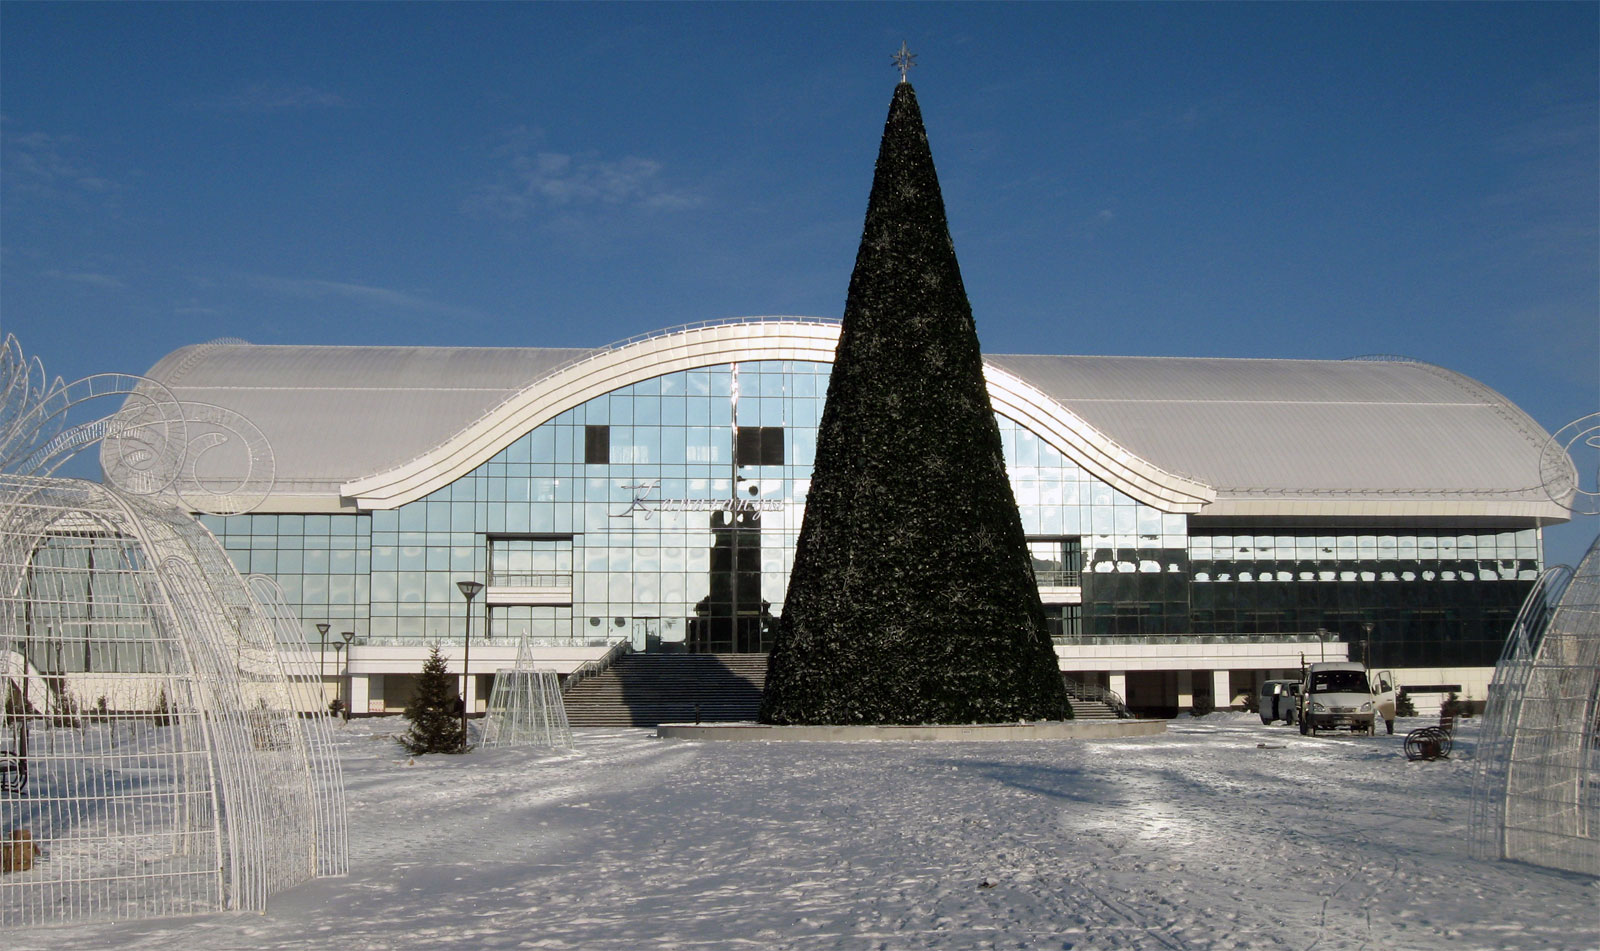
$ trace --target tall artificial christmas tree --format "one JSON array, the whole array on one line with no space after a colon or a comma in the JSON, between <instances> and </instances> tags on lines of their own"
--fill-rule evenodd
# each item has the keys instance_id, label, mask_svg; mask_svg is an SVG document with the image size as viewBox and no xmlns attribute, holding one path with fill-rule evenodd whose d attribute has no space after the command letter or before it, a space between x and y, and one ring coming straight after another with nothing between
<instances>
[{"instance_id":1,"label":"tall artificial christmas tree","mask_svg":"<svg viewBox=\"0 0 1600 951\"><path fill-rule=\"evenodd\" d=\"M811 484L779 632L770 659L760 719L775 724L957 723L1060 719L1072 716L1049 637L982 367L980 346L948 229L940 190L913 87L902 78L889 108L820 429Z\"/></svg>"},{"instance_id":2,"label":"tall artificial christmas tree","mask_svg":"<svg viewBox=\"0 0 1600 951\"><path fill-rule=\"evenodd\" d=\"M418 679L415 696L403 713L412 726L399 740L411 753L459 753L465 751L466 741L454 692L454 679L448 674L445 660L438 647L434 645Z\"/></svg>"}]
</instances>

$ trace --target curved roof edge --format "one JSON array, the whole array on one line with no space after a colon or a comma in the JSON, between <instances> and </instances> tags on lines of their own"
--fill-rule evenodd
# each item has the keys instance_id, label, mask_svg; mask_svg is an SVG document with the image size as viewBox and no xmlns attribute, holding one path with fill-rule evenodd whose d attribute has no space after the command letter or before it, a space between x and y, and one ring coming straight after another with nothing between
<instances>
[{"instance_id":1,"label":"curved roof edge","mask_svg":"<svg viewBox=\"0 0 1600 951\"><path fill-rule=\"evenodd\" d=\"M983 369L994 409L1022 424L1089 472L1133 498L1170 513L1196 513L1216 498L1216 491L1197 479L1159 468L1122 447L1032 385L987 361Z\"/></svg>"},{"instance_id":2,"label":"curved roof edge","mask_svg":"<svg viewBox=\"0 0 1600 951\"><path fill-rule=\"evenodd\" d=\"M343 483L340 493L362 509L391 509L423 497L476 468L517 437L565 411L612 390L664 374L723 363L769 360L833 361L840 329L838 322L799 318L760 318L689 326L633 339L596 351L543 375L434 448L395 468ZM994 409L1021 422L1062 453L1132 498L1169 512L1197 512L1215 498L1215 491L1197 480L1162 469L1126 450L1039 390L1007 372L986 363L985 370Z\"/></svg>"}]
</instances>

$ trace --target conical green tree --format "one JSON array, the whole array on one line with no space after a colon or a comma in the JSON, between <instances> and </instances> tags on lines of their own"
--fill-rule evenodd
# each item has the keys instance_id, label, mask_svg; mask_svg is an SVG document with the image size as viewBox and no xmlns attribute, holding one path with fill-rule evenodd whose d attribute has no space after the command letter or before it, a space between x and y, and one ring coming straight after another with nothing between
<instances>
[{"instance_id":1,"label":"conical green tree","mask_svg":"<svg viewBox=\"0 0 1600 951\"><path fill-rule=\"evenodd\" d=\"M399 740L411 753L459 753L465 751L465 741L454 692L454 679L448 674L445 660L438 647L434 646L419 675L415 696L403 713L411 723L410 729Z\"/></svg>"},{"instance_id":2,"label":"conical green tree","mask_svg":"<svg viewBox=\"0 0 1600 951\"><path fill-rule=\"evenodd\" d=\"M912 86L902 81L895 90L884 132L818 438L813 476L778 636L770 657L760 719L770 723L955 723L1061 719L1072 716L1047 632L1015 499L1005 469L1001 439L983 377L981 352L951 239L927 138Z\"/></svg>"}]
</instances>

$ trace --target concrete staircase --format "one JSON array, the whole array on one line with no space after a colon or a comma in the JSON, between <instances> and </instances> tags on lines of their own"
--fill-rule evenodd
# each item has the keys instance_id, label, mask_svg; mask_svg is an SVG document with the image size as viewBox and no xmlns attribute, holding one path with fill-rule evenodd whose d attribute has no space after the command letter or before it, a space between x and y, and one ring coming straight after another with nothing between
<instances>
[{"instance_id":1,"label":"concrete staircase","mask_svg":"<svg viewBox=\"0 0 1600 951\"><path fill-rule=\"evenodd\" d=\"M1092 700L1072 699L1071 702L1075 720L1112 720L1119 719L1118 714L1105 702Z\"/></svg>"},{"instance_id":2,"label":"concrete staircase","mask_svg":"<svg viewBox=\"0 0 1600 951\"><path fill-rule=\"evenodd\" d=\"M767 654L632 653L621 656L604 672L584 680L563 695L569 723L574 727L654 726L664 722L695 722L697 718L703 722L754 721L757 715L766 674Z\"/></svg>"},{"instance_id":3,"label":"concrete staircase","mask_svg":"<svg viewBox=\"0 0 1600 951\"><path fill-rule=\"evenodd\" d=\"M1103 687L1081 683L1069 677L1063 677L1063 682L1072 705L1075 719L1093 720L1130 718L1132 715L1119 694Z\"/></svg>"}]
</instances>

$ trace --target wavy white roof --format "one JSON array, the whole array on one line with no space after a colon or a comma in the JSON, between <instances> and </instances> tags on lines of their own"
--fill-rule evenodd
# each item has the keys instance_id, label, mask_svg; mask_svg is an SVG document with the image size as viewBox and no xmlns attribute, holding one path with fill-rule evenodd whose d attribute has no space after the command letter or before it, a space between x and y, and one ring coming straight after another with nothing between
<instances>
[{"instance_id":1,"label":"wavy white roof","mask_svg":"<svg viewBox=\"0 0 1600 951\"><path fill-rule=\"evenodd\" d=\"M1098 474L1134 495L1171 510L1233 515L1497 516L1564 520L1565 512L1540 489L1539 456L1548 434L1510 401L1467 377L1427 364L1409 362L1025 355L989 355L990 383L999 410L1019 418ZM658 373L743 359L829 359L837 324L776 318L715 324L598 349L262 346L219 342L177 349L148 372L183 400L221 405L245 415L269 437L276 455L278 498L262 510L335 506L341 494L378 509L403 503L465 472L514 436L579 400Z\"/></svg>"}]
</instances>

